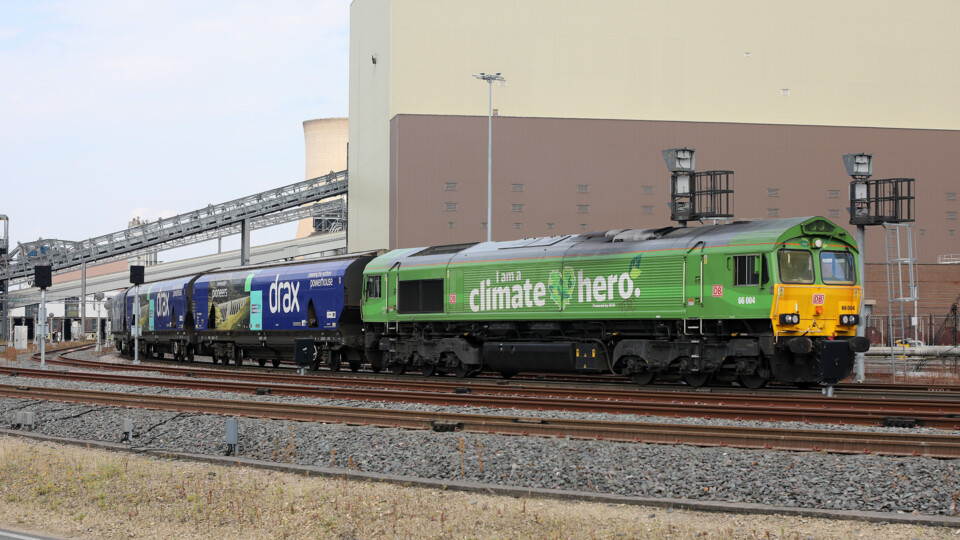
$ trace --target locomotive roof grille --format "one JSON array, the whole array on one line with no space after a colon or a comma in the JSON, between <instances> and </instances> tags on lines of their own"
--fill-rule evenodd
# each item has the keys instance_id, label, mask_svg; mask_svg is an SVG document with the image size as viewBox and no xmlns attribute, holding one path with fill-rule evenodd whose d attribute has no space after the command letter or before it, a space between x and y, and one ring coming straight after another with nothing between
<instances>
[{"instance_id":1,"label":"locomotive roof grille","mask_svg":"<svg viewBox=\"0 0 960 540\"><path fill-rule=\"evenodd\" d=\"M473 242L471 243L465 243L428 247L413 254L409 257L417 257L439 255L449 255L458 253L477 244L477 242Z\"/></svg>"}]
</instances>

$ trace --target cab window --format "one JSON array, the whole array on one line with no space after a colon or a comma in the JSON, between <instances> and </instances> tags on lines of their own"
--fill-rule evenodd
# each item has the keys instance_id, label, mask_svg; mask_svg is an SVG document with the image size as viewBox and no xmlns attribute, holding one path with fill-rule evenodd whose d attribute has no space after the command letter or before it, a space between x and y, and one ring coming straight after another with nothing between
<instances>
[{"instance_id":1,"label":"cab window","mask_svg":"<svg viewBox=\"0 0 960 540\"><path fill-rule=\"evenodd\" d=\"M820 253L820 266L821 278L824 284L854 284L856 280L856 273L852 254L847 252L829 252L825 251Z\"/></svg>"},{"instance_id":2,"label":"cab window","mask_svg":"<svg viewBox=\"0 0 960 540\"><path fill-rule=\"evenodd\" d=\"M372 275L366 277L366 294L367 298L381 298L381 276L377 275Z\"/></svg>"},{"instance_id":3,"label":"cab window","mask_svg":"<svg viewBox=\"0 0 960 540\"><path fill-rule=\"evenodd\" d=\"M778 262L780 278L783 283L804 284L812 284L814 280L813 258L809 251L793 250L783 250L778 253Z\"/></svg>"},{"instance_id":4,"label":"cab window","mask_svg":"<svg viewBox=\"0 0 960 540\"><path fill-rule=\"evenodd\" d=\"M756 286L769 281L767 262L765 258L760 255L739 255L733 257L734 286Z\"/></svg>"}]
</instances>

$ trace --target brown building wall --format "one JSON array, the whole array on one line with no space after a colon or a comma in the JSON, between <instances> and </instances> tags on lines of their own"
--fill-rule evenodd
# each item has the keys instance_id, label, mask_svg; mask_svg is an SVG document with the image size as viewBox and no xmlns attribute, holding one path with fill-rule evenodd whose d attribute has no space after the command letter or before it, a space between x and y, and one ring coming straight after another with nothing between
<instances>
[{"instance_id":1,"label":"brown building wall","mask_svg":"<svg viewBox=\"0 0 960 540\"><path fill-rule=\"evenodd\" d=\"M921 316L932 314L938 316L945 315L960 293L960 264L916 264L914 268L918 290L917 313ZM864 283L866 299L877 301L872 313L885 316L889 311L888 307L887 264L866 264L866 279ZM903 265L903 278L905 294L909 295L909 291L906 287L907 279L907 267ZM894 296L898 296L896 284L899 272L893 271ZM899 309L894 305L894 314L899 316ZM908 314L912 316L912 305L910 305Z\"/></svg>"},{"instance_id":2,"label":"brown building wall","mask_svg":"<svg viewBox=\"0 0 960 540\"><path fill-rule=\"evenodd\" d=\"M958 131L617 120L493 117L493 238L497 240L617 228L663 226L669 224L669 174L660 155L663 149L681 146L696 148L697 170L728 169L735 171L735 214L737 218L768 218L775 212L780 216L824 215L846 226L849 182L840 158L843 153L866 151L874 154L874 178L916 177L918 259L934 263L938 254L960 253L957 184L945 159L960 143ZM486 234L481 225L486 219L487 127L486 117L399 115L390 120L390 248L483 240ZM867 231L867 261L885 261L882 228L874 227ZM456 190L447 190L447 184L456 184Z\"/></svg>"}]
</instances>

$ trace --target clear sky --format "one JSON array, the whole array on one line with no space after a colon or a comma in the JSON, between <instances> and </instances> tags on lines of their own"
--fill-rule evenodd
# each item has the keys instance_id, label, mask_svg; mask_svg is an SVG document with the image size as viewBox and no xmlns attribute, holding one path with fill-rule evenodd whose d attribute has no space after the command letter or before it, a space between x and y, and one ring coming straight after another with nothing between
<instances>
[{"instance_id":1,"label":"clear sky","mask_svg":"<svg viewBox=\"0 0 960 540\"><path fill-rule=\"evenodd\" d=\"M99 0L55 1L0 0L0 214L9 215L11 244L45 238L79 240L123 229L134 216L152 220L304 179L303 120L348 116L348 0L237 1L233 0ZM254 243L294 236L295 224L254 236Z\"/></svg>"}]
</instances>

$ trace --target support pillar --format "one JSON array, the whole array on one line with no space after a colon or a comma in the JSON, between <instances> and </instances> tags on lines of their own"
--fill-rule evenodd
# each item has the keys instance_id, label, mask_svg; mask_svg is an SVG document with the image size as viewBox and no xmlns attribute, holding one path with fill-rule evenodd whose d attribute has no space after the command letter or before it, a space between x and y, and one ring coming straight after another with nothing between
<instances>
[{"instance_id":1,"label":"support pillar","mask_svg":"<svg viewBox=\"0 0 960 540\"><path fill-rule=\"evenodd\" d=\"M246 266L250 264L250 226L249 219L243 219L241 222L241 244L240 251L241 257L240 266Z\"/></svg>"},{"instance_id":2,"label":"support pillar","mask_svg":"<svg viewBox=\"0 0 960 540\"><path fill-rule=\"evenodd\" d=\"M859 310L860 320L856 330L856 336L861 337L865 337L866 333L866 325L868 316L864 311L866 291L865 284L865 226L857 225L857 243L859 251L858 264L858 271L862 288ZM861 383L865 381L865 352L856 353L856 381Z\"/></svg>"},{"instance_id":3,"label":"support pillar","mask_svg":"<svg viewBox=\"0 0 960 540\"><path fill-rule=\"evenodd\" d=\"M79 303L80 317L81 320L80 329L81 338L77 341L86 341L86 336L85 332L86 324L86 270L86 261L81 263L81 287Z\"/></svg>"}]
</instances>

